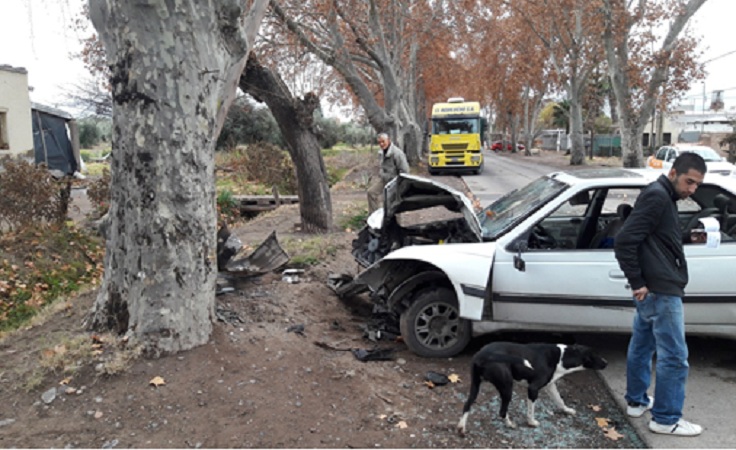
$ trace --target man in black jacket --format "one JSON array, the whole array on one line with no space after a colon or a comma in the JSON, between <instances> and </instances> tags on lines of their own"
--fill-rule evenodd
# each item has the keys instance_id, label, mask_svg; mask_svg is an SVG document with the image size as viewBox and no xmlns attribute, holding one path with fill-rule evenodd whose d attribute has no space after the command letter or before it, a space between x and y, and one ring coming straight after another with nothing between
<instances>
[{"instance_id":1,"label":"man in black jacket","mask_svg":"<svg viewBox=\"0 0 736 450\"><path fill-rule=\"evenodd\" d=\"M702 426L681 419L688 371L688 350L685 338L682 298L689 277L683 247L683 234L680 227L676 202L693 194L702 182L707 169L704 160L695 153L685 152L678 157L667 175L662 175L641 192L629 217L615 240L615 255L632 289L636 308L632 334L627 353L627 415L638 418L651 409L652 419L648 426L652 432L680 436L696 436L702 432ZM655 395L652 399L646 394L651 382L652 362L655 351L657 355Z\"/></svg>"}]
</instances>

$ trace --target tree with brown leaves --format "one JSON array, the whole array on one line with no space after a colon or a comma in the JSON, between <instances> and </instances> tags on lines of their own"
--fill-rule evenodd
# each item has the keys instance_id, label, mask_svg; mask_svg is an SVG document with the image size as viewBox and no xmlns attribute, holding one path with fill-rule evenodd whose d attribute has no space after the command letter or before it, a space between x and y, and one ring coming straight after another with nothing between
<instances>
[{"instance_id":1,"label":"tree with brown leaves","mask_svg":"<svg viewBox=\"0 0 736 450\"><path fill-rule=\"evenodd\" d=\"M702 78L702 65L696 63L696 41L689 35L681 35L688 21L707 0L636 0L603 0L604 33L603 38L609 73L616 99L621 131L624 167L643 167L643 158L641 136L657 105L666 106L668 102L687 90L692 80ZM668 24L664 38L660 38L650 30Z\"/></svg>"}]
</instances>

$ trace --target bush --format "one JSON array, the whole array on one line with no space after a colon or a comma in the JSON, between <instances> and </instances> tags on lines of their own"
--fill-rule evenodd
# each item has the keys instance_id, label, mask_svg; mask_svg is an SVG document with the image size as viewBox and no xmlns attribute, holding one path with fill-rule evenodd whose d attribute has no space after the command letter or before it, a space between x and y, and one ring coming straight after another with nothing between
<instances>
[{"instance_id":1,"label":"bush","mask_svg":"<svg viewBox=\"0 0 736 450\"><path fill-rule=\"evenodd\" d=\"M38 166L23 160L6 157L2 161L5 171L0 174L0 227L0 231L10 231L22 228L62 222L66 219L71 191L71 181L67 180L60 181L54 178L43 164Z\"/></svg>"},{"instance_id":2,"label":"bush","mask_svg":"<svg viewBox=\"0 0 736 450\"><path fill-rule=\"evenodd\" d=\"M101 217L109 210L110 202L110 192L111 176L108 168L104 167L102 171L102 175L97 179L89 184L87 191L87 195L94 207L92 215L96 217Z\"/></svg>"},{"instance_id":3,"label":"bush","mask_svg":"<svg viewBox=\"0 0 736 450\"><path fill-rule=\"evenodd\" d=\"M283 147L284 142L277 124L268 108L257 108L243 96L235 101L228 113L216 145L217 149L221 150L235 147L241 144L250 144L264 142Z\"/></svg>"},{"instance_id":4,"label":"bush","mask_svg":"<svg viewBox=\"0 0 736 450\"><path fill-rule=\"evenodd\" d=\"M101 133L98 127L94 122L84 120L79 122L79 135L80 147L88 149L93 147L99 143L101 139Z\"/></svg>"}]
</instances>

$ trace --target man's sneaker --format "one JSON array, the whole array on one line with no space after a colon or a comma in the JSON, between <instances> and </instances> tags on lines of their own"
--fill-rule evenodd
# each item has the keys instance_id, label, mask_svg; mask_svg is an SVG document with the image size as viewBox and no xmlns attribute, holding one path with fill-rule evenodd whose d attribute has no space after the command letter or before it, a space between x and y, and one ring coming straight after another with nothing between
<instances>
[{"instance_id":1,"label":"man's sneaker","mask_svg":"<svg viewBox=\"0 0 736 450\"><path fill-rule=\"evenodd\" d=\"M702 433L702 428L700 425L694 424L683 419L680 419L676 424L664 425L658 423L653 420L649 422L649 430L655 433L679 436L696 436Z\"/></svg>"},{"instance_id":2,"label":"man's sneaker","mask_svg":"<svg viewBox=\"0 0 736 450\"><path fill-rule=\"evenodd\" d=\"M626 412L628 416L636 418L640 417L646 412L652 409L654 402L654 397L649 397L649 404L645 405L628 404Z\"/></svg>"}]
</instances>

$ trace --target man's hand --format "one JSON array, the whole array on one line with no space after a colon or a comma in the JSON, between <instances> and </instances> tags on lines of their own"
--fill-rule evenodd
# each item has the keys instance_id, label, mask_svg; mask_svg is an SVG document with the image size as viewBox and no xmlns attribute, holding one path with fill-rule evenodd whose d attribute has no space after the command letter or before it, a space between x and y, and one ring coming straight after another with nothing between
<instances>
[{"instance_id":1,"label":"man's hand","mask_svg":"<svg viewBox=\"0 0 736 450\"><path fill-rule=\"evenodd\" d=\"M647 287L645 286L638 289L634 290L633 291L633 295L637 301L643 301L647 296L649 292Z\"/></svg>"},{"instance_id":2,"label":"man's hand","mask_svg":"<svg viewBox=\"0 0 736 450\"><path fill-rule=\"evenodd\" d=\"M701 229L693 229L690 233L690 237L691 243L706 243L707 239L707 235L705 231Z\"/></svg>"}]
</instances>

